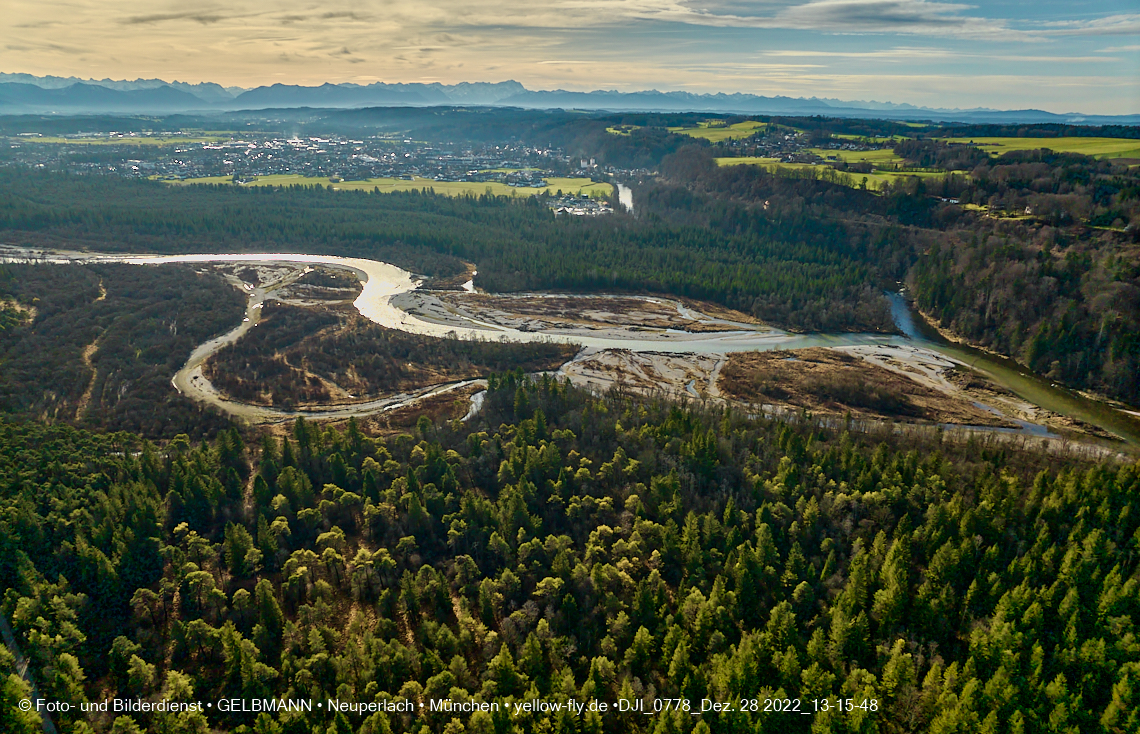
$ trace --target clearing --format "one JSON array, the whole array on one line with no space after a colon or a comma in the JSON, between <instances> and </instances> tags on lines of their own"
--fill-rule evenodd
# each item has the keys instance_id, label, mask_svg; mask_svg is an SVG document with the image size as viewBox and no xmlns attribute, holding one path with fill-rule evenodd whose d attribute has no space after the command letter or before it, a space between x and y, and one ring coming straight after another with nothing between
<instances>
[{"instance_id":1,"label":"clearing","mask_svg":"<svg viewBox=\"0 0 1140 734\"><path fill-rule=\"evenodd\" d=\"M865 177L868 189L880 189L884 184L901 178L910 177L928 178L945 176L946 172L920 171L902 171L898 172L877 170L871 173L860 173L837 171L829 165L821 163L781 163L778 159L751 157L716 158L718 166L743 165L759 165L774 173L779 169L790 170L819 170L834 171L836 176L835 182L854 188L860 188Z\"/></svg>"},{"instance_id":2,"label":"clearing","mask_svg":"<svg viewBox=\"0 0 1140 734\"><path fill-rule=\"evenodd\" d=\"M162 146L182 144L209 143L219 142L230 139L228 135L222 136L198 135L194 136L174 135L119 135L115 136L85 137L80 138L45 136L35 137L31 136L17 138L22 142L104 146L113 145Z\"/></svg>"},{"instance_id":3,"label":"clearing","mask_svg":"<svg viewBox=\"0 0 1140 734\"><path fill-rule=\"evenodd\" d=\"M1119 158L1140 159L1140 139L1092 137L1026 138L1014 137L974 137L972 138L942 138L945 142L958 143L972 143L994 155L998 155L1009 151L1032 150L1047 148L1056 152L1084 154L1098 158Z\"/></svg>"},{"instance_id":4,"label":"clearing","mask_svg":"<svg viewBox=\"0 0 1140 734\"><path fill-rule=\"evenodd\" d=\"M711 121L699 123L697 127L673 127L667 128L670 132L697 138L702 138L714 143L732 139L741 139L746 138L768 127L768 123L748 120L730 125L726 125L719 121Z\"/></svg>"},{"instance_id":5,"label":"clearing","mask_svg":"<svg viewBox=\"0 0 1140 734\"><path fill-rule=\"evenodd\" d=\"M821 148L810 148L808 151L825 159L832 157L838 160L850 163L870 162L874 165L892 164L905 164L905 159L894 153L893 149L885 149L861 151L841 150L832 150Z\"/></svg>"},{"instance_id":6,"label":"clearing","mask_svg":"<svg viewBox=\"0 0 1140 734\"><path fill-rule=\"evenodd\" d=\"M310 177L297 174L279 174L256 177L251 181L236 185L247 186L273 186L310 185L325 186L333 190L378 190L382 192L433 190L438 194L451 196L480 195L488 193L498 196L531 196L543 192L552 194L561 190L564 194L571 194L588 197L604 197L612 194L612 185L604 182L595 182L588 178L571 178L549 177L547 187L514 187L498 182L437 181L433 179L416 177L410 180L389 178L381 178L332 182L328 177ZM175 185L206 184L233 184L231 175L178 180L167 180L163 182Z\"/></svg>"}]
</instances>

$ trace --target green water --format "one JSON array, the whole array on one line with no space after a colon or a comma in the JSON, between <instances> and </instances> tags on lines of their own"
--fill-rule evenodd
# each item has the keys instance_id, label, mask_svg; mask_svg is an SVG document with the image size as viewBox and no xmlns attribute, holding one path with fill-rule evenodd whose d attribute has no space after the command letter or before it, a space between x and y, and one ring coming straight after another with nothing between
<instances>
[{"instance_id":1,"label":"green water","mask_svg":"<svg viewBox=\"0 0 1140 734\"><path fill-rule=\"evenodd\" d=\"M950 342L944 338L898 294L888 293L896 325L914 342L965 364L1025 400L1046 410L1072 418L1097 427L1121 439L1134 449L1140 449L1140 420L1104 402L1088 398L1042 378L1014 361L964 345Z\"/></svg>"}]
</instances>

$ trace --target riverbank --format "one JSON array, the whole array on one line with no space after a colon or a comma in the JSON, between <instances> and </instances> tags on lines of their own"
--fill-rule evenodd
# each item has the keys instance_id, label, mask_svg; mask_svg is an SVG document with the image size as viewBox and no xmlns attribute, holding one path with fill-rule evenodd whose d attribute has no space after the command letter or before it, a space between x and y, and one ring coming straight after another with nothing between
<instances>
[{"instance_id":1,"label":"riverbank","mask_svg":"<svg viewBox=\"0 0 1140 734\"><path fill-rule=\"evenodd\" d=\"M980 410L1011 420L1018 428L992 427L1038 435L1049 434L1051 415L1073 421L1067 425L1054 424L1059 430L1076 430L1099 440L1109 433L1140 447L1140 421L1112 407L1081 404L1082 398L1051 387L982 353L925 339L915 327L905 303L895 294L891 304L899 329L908 336L868 334L796 334L703 312L696 305L663 298L567 294L519 294L496 296L459 291L441 293L419 290L420 282L407 272L381 261L300 254L211 254L168 256L126 256L42 251L34 254L48 262L88 260L153 265L172 262L244 264L302 269L318 265L351 272L363 285L353 305L363 317L387 327L425 336L471 339L576 343L594 351L564 366L564 374L584 384L615 383L606 373L637 381L669 392L683 376L680 393L693 397L717 397L718 384L708 376L730 353L819 347L843 350L922 383L923 378L949 392L952 379L933 376L931 353L980 374L1004 392L1023 402L997 406L981 402ZM384 411L421 398L421 391L351 405L315 406L305 411L284 411L227 400L217 394L202 373L201 364L210 354L256 327L265 290L243 283L251 298L246 322L196 348L174 383L181 391L236 416L253 421L287 420L300 415L335 418ZM614 354L649 354L634 367L628 358L591 356L612 350ZM969 382L958 390L969 397ZM592 375L586 374L591 360L596 363ZM440 389L454 389L455 382Z\"/></svg>"}]
</instances>

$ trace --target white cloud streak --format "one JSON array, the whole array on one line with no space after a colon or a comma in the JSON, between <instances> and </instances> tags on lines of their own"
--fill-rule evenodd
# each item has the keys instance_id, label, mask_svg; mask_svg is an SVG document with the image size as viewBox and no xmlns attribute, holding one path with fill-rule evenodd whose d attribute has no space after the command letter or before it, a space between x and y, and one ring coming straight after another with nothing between
<instances>
[{"instance_id":1,"label":"white cloud streak","mask_svg":"<svg viewBox=\"0 0 1140 734\"><path fill-rule=\"evenodd\" d=\"M1049 22L1042 24L1043 32L1052 35L1089 36L1119 36L1140 35L1140 14L1120 14L1102 18L1087 20L1073 20Z\"/></svg>"}]
</instances>

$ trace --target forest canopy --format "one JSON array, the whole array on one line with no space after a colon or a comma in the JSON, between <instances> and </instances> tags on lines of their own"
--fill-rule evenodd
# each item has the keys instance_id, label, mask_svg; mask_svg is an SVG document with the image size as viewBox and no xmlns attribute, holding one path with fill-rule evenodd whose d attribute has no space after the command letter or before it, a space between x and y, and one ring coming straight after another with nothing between
<instances>
[{"instance_id":1,"label":"forest canopy","mask_svg":"<svg viewBox=\"0 0 1140 734\"><path fill-rule=\"evenodd\" d=\"M414 435L372 440L351 423L341 430L298 421L288 435L251 444L230 430L208 445L177 439L162 449L125 434L100 435L60 426L0 423L0 580L8 590L2 603L44 695L77 704L111 695L183 701L268 698L471 701L846 698L877 705L807 717L760 711L640 714L384 712L352 714L327 711L133 713L119 717L113 731L388 731L853 731L1135 731L1140 653L1136 647L1139 466L1071 464L976 440L965 446L882 442L812 425L773 421L613 394L595 398L549 378L533 382L516 374L495 377L478 423L435 426L423 420ZM111 715L56 715L63 726L108 731ZM32 723L5 707L4 731L32 732ZM27 693L11 675L2 694L9 702Z\"/></svg>"}]
</instances>

